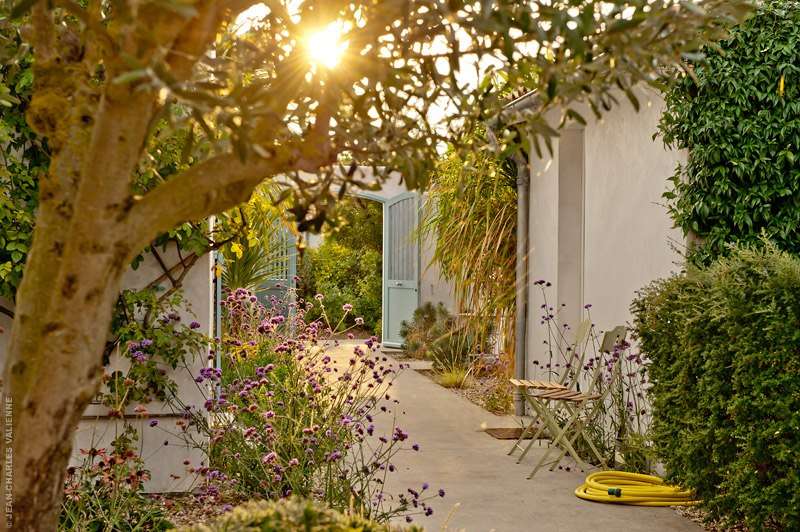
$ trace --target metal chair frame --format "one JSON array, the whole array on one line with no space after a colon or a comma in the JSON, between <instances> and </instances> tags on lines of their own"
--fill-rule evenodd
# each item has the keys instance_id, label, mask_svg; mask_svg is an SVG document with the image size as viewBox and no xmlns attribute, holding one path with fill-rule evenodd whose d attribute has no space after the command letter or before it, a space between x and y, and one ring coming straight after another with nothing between
<instances>
[{"instance_id":1,"label":"metal chair frame","mask_svg":"<svg viewBox=\"0 0 800 532\"><path fill-rule=\"evenodd\" d=\"M517 448L521 448L521 442L540 419L541 423L516 462L521 461L546 428L553 439L544 455L540 459L527 478L532 478L543 466L550 465L551 472L568 453L583 470L591 467L575 450L574 445L578 438L583 438L597 461L605 470L608 466L604 458L585 431L591 424L600 412L599 405L604 403L620 374L620 366L618 358L612 368L612 381L601 394L592 394L603 367L600 363L594 368L588 390L584 393L567 387L563 384L569 371L565 373L558 382L548 383L533 381L520 381L511 383L524 388L526 401L535 414L508 454L512 454ZM599 352L609 354L617 343L625 339L626 331L625 326L619 326L605 333ZM555 460L546 462L557 447L561 451ZM562 411L566 415L563 424L558 423L558 416ZM585 348L581 354L580 367L582 367L585 359ZM576 346L584 341L580 334L576 336ZM579 383L573 382L574 387L579 389ZM584 334L589 334L587 328Z\"/></svg>"}]
</instances>

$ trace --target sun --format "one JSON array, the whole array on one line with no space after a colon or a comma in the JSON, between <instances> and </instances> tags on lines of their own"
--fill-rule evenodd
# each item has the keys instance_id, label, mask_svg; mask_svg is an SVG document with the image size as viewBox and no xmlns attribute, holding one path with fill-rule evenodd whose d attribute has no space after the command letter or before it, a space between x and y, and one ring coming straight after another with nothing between
<instances>
[{"instance_id":1,"label":"sun","mask_svg":"<svg viewBox=\"0 0 800 532\"><path fill-rule=\"evenodd\" d=\"M305 41L307 52L312 63L320 65L330 69L337 66L348 46L348 41L343 41L342 38L343 31L341 22L332 22L320 30L310 34Z\"/></svg>"}]
</instances>

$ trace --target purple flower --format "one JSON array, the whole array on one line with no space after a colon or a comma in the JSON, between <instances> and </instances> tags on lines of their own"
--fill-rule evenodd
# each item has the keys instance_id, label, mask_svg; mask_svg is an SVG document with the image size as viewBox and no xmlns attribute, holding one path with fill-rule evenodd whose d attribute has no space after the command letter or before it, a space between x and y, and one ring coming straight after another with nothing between
<instances>
[{"instance_id":1,"label":"purple flower","mask_svg":"<svg viewBox=\"0 0 800 532\"><path fill-rule=\"evenodd\" d=\"M150 421L149 424L150 427L154 427L158 425L158 420L154 419Z\"/></svg>"},{"instance_id":2,"label":"purple flower","mask_svg":"<svg viewBox=\"0 0 800 532\"><path fill-rule=\"evenodd\" d=\"M412 449L415 451L419 451L420 449L420 448L419 444L416 443L412 445Z\"/></svg>"},{"instance_id":3,"label":"purple flower","mask_svg":"<svg viewBox=\"0 0 800 532\"><path fill-rule=\"evenodd\" d=\"M359 317L355 318L355 324L359 326L360 326L364 324L364 320L362 317Z\"/></svg>"},{"instance_id":4,"label":"purple flower","mask_svg":"<svg viewBox=\"0 0 800 532\"><path fill-rule=\"evenodd\" d=\"M445 491L443 489L439 489L438 492L439 497L444 497L445 495Z\"/></svg>"},{"instance_id":5,"label":"purple flower","mask_svg":"<svg viewBox=\"0 0 800 532\"><path fill-rule=\"evenodd\" d=\"M353 305L348 303L347 303L342 306L342 310L345 312L349 312L353 310Z\"/></svg>"},{"instance_id":6,"label":"purple flower","mask_svg":"<svg viewBox=\"0 0 800 532\"><path fill-rule=\"evenodd\" d=\"M266 464L275 462L277 459L277 455L273 450L262 457L261 461Z\"/></svg>"}]
</instances>

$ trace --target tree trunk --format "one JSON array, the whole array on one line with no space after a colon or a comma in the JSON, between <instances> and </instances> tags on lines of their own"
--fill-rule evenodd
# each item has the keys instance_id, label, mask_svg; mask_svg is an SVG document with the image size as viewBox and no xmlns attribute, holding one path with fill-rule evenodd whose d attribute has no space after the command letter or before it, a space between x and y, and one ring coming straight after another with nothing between
<instances>
[{"instance_id":1,"label":"tree trunk","mask_svg":"<svg viewBox=\"0 0 800 532\"><path fill-rule=\"evenodd\" d=\"M56 530L65 473L71 452L75 429L86 406L97 392L102 376L102 351L110 324L112 307L119 289L120 273L112 273L111 261L95 256L85 264L63 263L57 281L44 284L24 283L19 292L20 300L35 299L49 301L53 304L43 315L18 314L12 329L11 344L4 377L6 409L11 399L13 435L11 441L13 465L12 522L6 523L9 529L24 531Z\"/></svg>"},{"instance_id":2,"label":"tree trunk","mask_svg":"<svg viewBox=\"0 0 800 532\"><path fill-rule=\"evenodd\" d=\"M5 528L28 531L56 530L65 474L72 448L74 432L87 405L99 390L103 371L102 352L110 329L113 307L120 290L121 279L143 235L133 235L127 219L132 203L130 181L142 148L152 110L152 94L121 94L117 99L106 93L92 117L91 135L77 135L60 145L40 186L40 204L33 241L22 282L17 293L17 306L3 376L3 398L6 433L2 445L6 463L2 470L6 519L0 520ZM7 478L11 460L13 478Z\"/></svg>"}]
</instances>

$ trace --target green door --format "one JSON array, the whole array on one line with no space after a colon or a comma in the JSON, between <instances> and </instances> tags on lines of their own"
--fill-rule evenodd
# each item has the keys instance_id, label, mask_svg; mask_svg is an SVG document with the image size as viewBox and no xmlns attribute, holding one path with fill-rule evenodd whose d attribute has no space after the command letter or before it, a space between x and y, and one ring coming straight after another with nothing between
<instances>
[{"instance_id":1,"label":"green door","mask_svg":"<svg viewBox=\"0 0 800 532\"><path fill-rule=\"evenodd\" d=\"M419 216L419 196L415 193L409 192L398 195L384 203L383 254L383 345L387 347L400 348L403 341L400 335L402 321L409 321L419 304L419 245L416 232Z\"/></svg>"}]
</instances>

